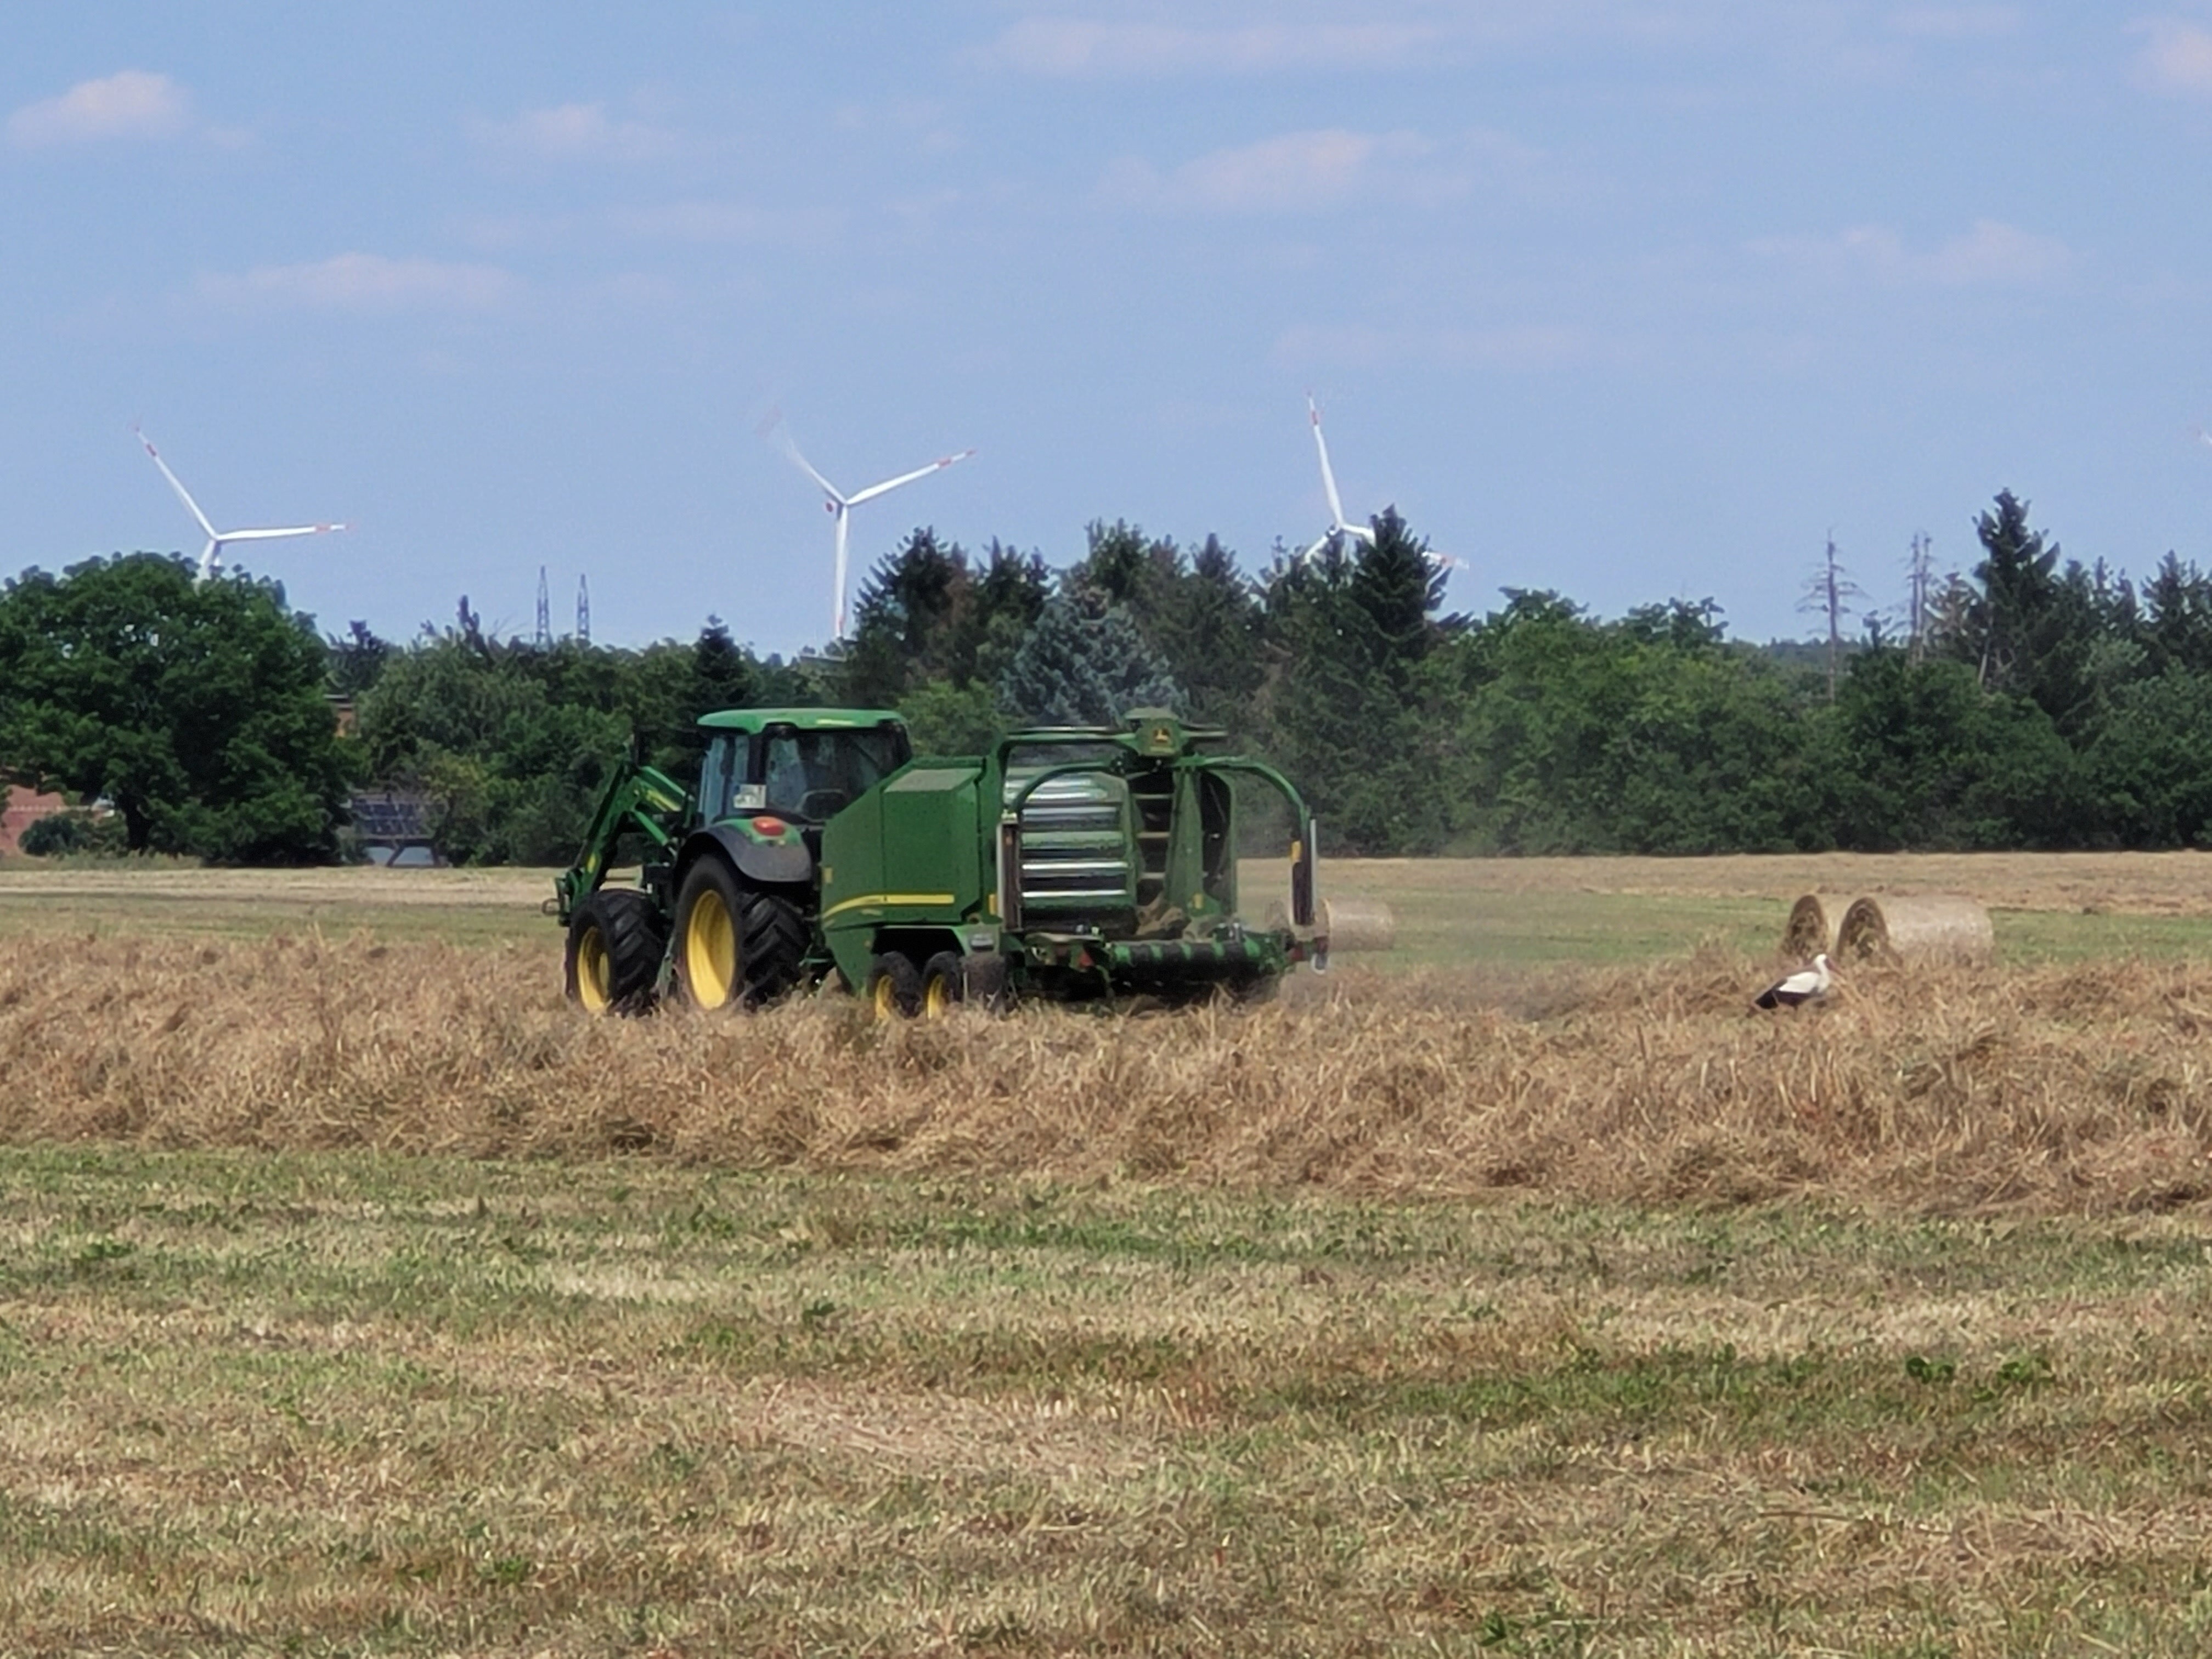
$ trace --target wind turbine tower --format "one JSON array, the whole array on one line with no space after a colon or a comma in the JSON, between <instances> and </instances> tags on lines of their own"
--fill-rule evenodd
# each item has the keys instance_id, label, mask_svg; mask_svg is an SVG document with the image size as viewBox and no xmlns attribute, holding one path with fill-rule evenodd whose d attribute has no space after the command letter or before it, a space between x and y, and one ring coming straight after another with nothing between
<instances>
[{"instance_id":1,"label":"wind turbine tower","mask_svg":"<svg viewBox=\"0 0 2212 1659\"><path fill-rule=\"evenodd\" d=\"M971 448L939 459L924 466L848 495L839 492L800 453L776 411L760 428L763 435L770 435L787 457L819 487L826 497L824 506L834 520L834 559L832 619L832 643L846 638L849 518L853 507L971 457L976 452Z\"/></svg>"}]
</instances>

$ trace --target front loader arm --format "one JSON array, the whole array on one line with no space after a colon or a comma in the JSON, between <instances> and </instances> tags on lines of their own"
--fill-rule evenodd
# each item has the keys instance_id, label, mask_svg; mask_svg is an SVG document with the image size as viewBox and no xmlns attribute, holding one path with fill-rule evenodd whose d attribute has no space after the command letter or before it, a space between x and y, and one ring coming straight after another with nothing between
<instances>
[{"instance_id":1,"label":"front loader arm","mask_svg":"<svg viewBox=\"0 0 2212 1659\"><path fill-rule=\"evenodd\" d=\"M556 878L556 913L565 926L577 904L599 886L622 835L632 829L643 835L655 848L668 848L681 834L689 813L688 793L665 774L633 758L626 760L613 774L600 799L575 864Z\"/></svg>"}]
</instances>

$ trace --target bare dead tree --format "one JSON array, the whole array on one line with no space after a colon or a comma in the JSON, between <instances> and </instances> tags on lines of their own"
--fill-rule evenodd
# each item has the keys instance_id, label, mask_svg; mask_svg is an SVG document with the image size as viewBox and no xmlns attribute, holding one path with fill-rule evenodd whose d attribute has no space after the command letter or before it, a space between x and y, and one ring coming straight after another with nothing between
<instances>
[{"instance_id":1,"label":"bare dead tree","mask_svg":"<svg viewBox=\"0 0 2212 1659\"><path fill-rule=\"evenodd\" d=\"M1932 539L1923 532L1917 532L1912 538L1907 562L1909 597L1909 614L1907 638L1909 660L1916 665L1923 659L1929 639L1933 592Z\"/></svg>"},{"instance_id":2,"label":"bare dead tree","mask_svg":"<svg viewBox=\"0 0 2212 1659\"><path fill-rule=\"evenodd\" d=\"M1826 541L1824 559L1808 582L1799 611L1825 615L1827 629L1827 686L1829 701L1832 703L1837 696L1844 623L1851 614L1850 602L1866 598L1839 562L1832 532Z\"/></svg>"}]
</instances>

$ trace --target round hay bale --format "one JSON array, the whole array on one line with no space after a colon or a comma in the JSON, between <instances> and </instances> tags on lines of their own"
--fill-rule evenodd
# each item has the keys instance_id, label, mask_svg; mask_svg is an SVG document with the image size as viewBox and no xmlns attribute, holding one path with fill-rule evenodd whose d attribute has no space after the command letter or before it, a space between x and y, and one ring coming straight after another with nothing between
<instances>
[{"instance_id":1,"label":"round hay bale","mask_svg":"<svg viewBox=\"0 0 2212 1659\"><path fill-rule=\"evenodd\" d=\"M1817 953L1836 954L1839 930L1851 901L1848 895L1810 893L1799 896L1790 910L1781 946L1782 955L1794 960L1808 961Z\"/></svg>"},{"instance_id":2,"label":"round hay bale","mask_svg":"<svg viewBox=\"0 0 2212 1659\"><path fill-rule=\"evenodd\" d=\"M1994 953L1994 933L1986 908L1976 900L1960 895L1899 895L1861 896L1844 914L1832 954L1839 960L1856 961L1939 958L1978 963L1989 963Z\"/></svg>"},{"instance_id":3,"label":"round hay bale","mask_svg":"<svg viewBox=\"0 0 2212 1659\"><path fill-rule=\"evenodd\" d=\"M1388 951L1395 946L1395 915L1387 902L1368 898L1329 896L1321 900L1319 918L1332 953L1346 951Z\"/></svg>"}]
</instances>

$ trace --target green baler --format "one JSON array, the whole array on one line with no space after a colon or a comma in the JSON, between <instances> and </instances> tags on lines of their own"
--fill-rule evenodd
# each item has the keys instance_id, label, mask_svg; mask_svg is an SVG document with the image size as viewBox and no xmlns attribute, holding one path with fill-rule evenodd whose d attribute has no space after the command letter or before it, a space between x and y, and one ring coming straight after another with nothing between
<instances>
[{"instance_id":1,"label":"green baler","mask_svg":"<svg viewBox=\"0 0 2212 1659\"><path fill-rule=\"evenodd\" d=\"M1015 732L984 757L906 759L903 727L880 711L768 710L708 716L709 750L696 799L635 764L612 780L579 863L558 881L556 908L569 926L569 993L594 1009L636 1009L670 988L703 1006L757 1003L835 973L883 1014L939 1013L963 1000L1000 1006L1016 995L1066 1000L1141 995L1176 1002L1212 994L1266 994L1297 961L1326 964L1326 939L1316 936L1312 821L1295 788L1261 763L1202 752L1222 734L1191 728L1164 711L1135 710L1121 726ZM1243 774L1280 793L1293 823L1288 924L1255 928L1239 917L1232 778ZM652 850L635 890L599 889L616 835L641 830Z\"/></svg>"}]
</instances>

